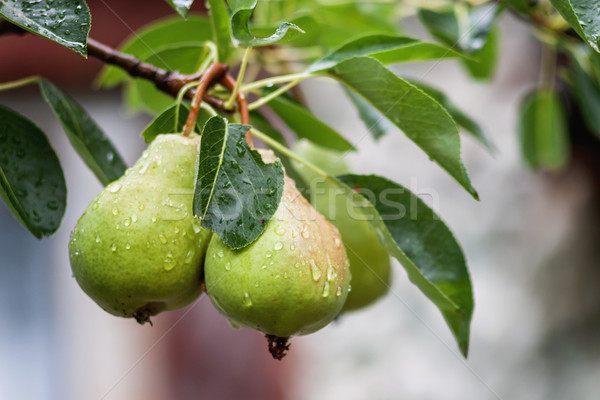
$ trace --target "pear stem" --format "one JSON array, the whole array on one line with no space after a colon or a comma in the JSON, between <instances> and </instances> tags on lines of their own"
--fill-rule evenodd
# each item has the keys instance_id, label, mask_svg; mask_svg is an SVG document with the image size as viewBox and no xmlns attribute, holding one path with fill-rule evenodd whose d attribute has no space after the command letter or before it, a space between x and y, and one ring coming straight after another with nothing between
<instances>
[{"instance_id":1,"label":"pear stem","mask_svg":"<svg viewBox=\"0 0 600 400\"><path fill-rule=\"evenodd\" d=\"M249 125L250 121L248 105L247 99L243 91L238 91L236 96L242 124ZM221 82L228 89L233 92L235 90L236 82L232 76L227 74L224 77ZM250 129L246 134L246 141L252 148L253 144L252 135Z\"/></svg>"},{"instance_id":2,"label":"pear stem","mask_svg":"<svg viewBox=\"0 0 600 400\"><path fill-rule=\"evenodd\" d=\"M227 66L219 63L213 63L201 77L191 105L187 120L182 133L183 136L188 137L193 131L198 115L203 97L210 86L223 77L227 70Z\"/></svg>"}]
</instances>

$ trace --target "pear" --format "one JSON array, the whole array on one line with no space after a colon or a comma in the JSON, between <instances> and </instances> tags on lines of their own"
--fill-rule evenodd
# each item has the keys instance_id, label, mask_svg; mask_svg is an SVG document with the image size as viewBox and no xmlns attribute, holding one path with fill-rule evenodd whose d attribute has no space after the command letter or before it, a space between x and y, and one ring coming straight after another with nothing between
<instances>
[{"instance_id":1,"label":"pear","mask_svg":"<svg viewBox=\"0 0 600 400\"><path fill-rule=\"evenodd\" d=\"M286 176L282 198L278 208L262 234L256 241L244 248L235 251L225 244L214 234L209 245L205 265L205 281L207 293L215 306L230 322L234 327L246 326L266 333L270 343L281 348L287 342L278 339L315 332L330 323L339 313L346 300L350 278L346 253L337 229L312 207L296 188L294 181ZM263 159L275 159L271 152L263 152ZM271 348L274 357L281 358L274 353Z\"/></svg>"},{"instance_id":2,"label":"pear","mask_svg":"<svg viewBox=\"0 0 600 400\"><path fill-rule=\"evenodd\" d=\"M157 137L144 152L139 160L123 176L106 187L92 202L79 220L72 234L69 246L71 267L75 278L80 286L98 305L111 314L123 317L134 317L139 323L149 322L149 317L162 311L180 308L192 302L201 294L202 269L211 231L201 228L199 219L193 216L192 203L195 174L195 165L200 145L200 137L195 134L188 138L177 134L164 134Z\"/></svg>"},{"instance_id":3,"label":"pear","mask_svg":"<svg viewBox=\"0 0 600 400\"><path fill-rule=\"evenodd\" d=\"M339 189L333 184L325 180L303 166L295 163L294 167L299 174L310 186L313 204L317 210L327 217L339 230L346 248L349 260L352 277L351 284L351 290L342 311L349 311L361 309L373 303L387 293L391 282L391 269L389 252L380 242L376 234L370 227L368 222L361 213L359 208L350 203L347 197L342 195ZM349 173L349 168L342 158L342 154L317 146L306 140L300 140L293 149L298 155L327 172L330 176L335 176Z\"/></svg>"}]
</instances>

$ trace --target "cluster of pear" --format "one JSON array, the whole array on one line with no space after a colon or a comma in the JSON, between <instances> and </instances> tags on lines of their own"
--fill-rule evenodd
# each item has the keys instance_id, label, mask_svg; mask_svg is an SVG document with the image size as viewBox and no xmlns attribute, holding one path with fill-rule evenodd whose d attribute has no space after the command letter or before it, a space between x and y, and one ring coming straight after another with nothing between
<instances>
[{"instance_id":1,"label":"cluster of pear","mask_svg":"<svg viewBox=\"0 0 600 400\"><path fill-rule=\"evenodd\" d=\"M76 225L69 246L72 272L79 285L102 308L113 315L135 318L139 323L150 322L150 317L166 310L178 309L193 302L205 288L215 307L235 326L247 326L263 332L281 347L286 345L276 339L315 332L328 324L344 310L356 309L369 303L384 293L389 274L389 258L377 246L376 239L367 227L338 219L333 224L311 206L296 188L294 181L286 177L281 202L262 235L254 242L241 250L231 249L215 234L201 226L201 221L193 215L192 206L196 161L200 146L200 136L193 134L189 137L173 134L157 136L138 161L118 180L110 184L93 200ZM275 160L271 151L260 151L266 163ZM379 275L385 281L374 284L367 270L376 280ZM367 245L373 247L373 252L364 251ZM378 266L374 269L369 267L371 260ZM351 273L352 289L349 295ZM352 246L346 254L348 243Z\"/></svg>"}]
</instances>

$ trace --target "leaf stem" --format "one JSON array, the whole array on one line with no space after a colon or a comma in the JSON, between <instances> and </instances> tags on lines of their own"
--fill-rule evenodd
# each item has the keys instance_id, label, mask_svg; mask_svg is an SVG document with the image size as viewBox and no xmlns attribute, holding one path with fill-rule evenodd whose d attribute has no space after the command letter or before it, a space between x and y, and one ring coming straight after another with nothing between
<instances>
[{"instance_id":1,"label":"leaf stem","mask_svg":"<svg viewBox=\"0 0 600 400\"><path fill-rule=\"evenodd\" d=\"M279 88L273 92L251 103L248 107L250 111L258 108L291 89L302 81L302 79L297 79Z\"/></svg>"},{"instance_id":2,"label":"leaf stem","mask_svg":"<svg viewBox=\"0 0 600 400\"><path fill-rule=\"evenodd\" d=\"M231 109L234 105L237 98L237 94L242 86L242 84L250 55L252 47L248 47L245 51L241 64L239 72L233 89L229 98L225 104L225 107Z\"/></svg>"},{"instance_id":3,"label":"leaf stem","mask_svg":"<svg viewBox=\"0 0 600 400\"><path fill-rule=\"evenodd\" d=\"M243 85L241 89L246 92L255 90L266 86L298 80L298 82L317 75L305 72L300 72L302 73L297 73L278 76L273 77L253 82L247 85Z\"/></svg>"},{"instance_id":4,"label":"leaf stem","mask_svg":"<svg viewBox=\"0 0 600 400\"><path fill-rule=\"evenodd\" d=\"M25 86L29 84L36 83L38 83L41 78L40 76L30 76L32 77L28 77L13 81L2 83L0 83L0 91L10 90L13 89Z\"/></svg>"}]
</instances>

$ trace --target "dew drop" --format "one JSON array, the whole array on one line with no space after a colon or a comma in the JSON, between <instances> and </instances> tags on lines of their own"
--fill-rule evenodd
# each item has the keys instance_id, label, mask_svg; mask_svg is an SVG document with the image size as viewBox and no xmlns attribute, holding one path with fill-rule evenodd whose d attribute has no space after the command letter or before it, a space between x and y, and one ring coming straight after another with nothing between
<instances>
[{"instance_id":1,"label":"dew drop","mask_svg":"<svg viewBox=\"0 0 600 400\"><path fill-rule=\"evenodd\" d=\"M341 244L340 238L336 237L334 239L334 244L335 248L340 248Z\"/></svg>"},{"instance_id":2,"label":"dew drop","mask_svg":"<svg viewBox=\"0 0 600 400\"><path fill-rule=\"evenodd\" d=\"M120 224L117 223L115 227L116 230L119 230L120 228Z\"/></svg>"},{"instance_id":3,"label":"dew drop","mask_svg":"<svg viewBox=\"0 0 600 400\"><path fill-rule=\"evenodd\" d=\"M112 210L112 214L116 216L117 214L118 216L119 212L117 208L115 206Z\"/></svg>"},{"instance_id":4,"label":"dew drop","mask_svg":"<svg viewBox=\"0 0 600 400\"><path fill-rule=\"evenodd\" d=\"M131 220L129 217L125 219L123 223L124 226L126 227L130 226L131 222Z\"/></svg>"},{"instance_id":5,"label":"dew drop","mask_svg":"<svg viewBox=\"0 0 600 400\"><path fill-rule=\"evenodd\" d=\"M288 275L286 271L283 276L285 278L283 279L288 279Z\"/></svg>"},{"instance_id":6,"label":"dew drop","mask_svg":"<svg viewBox=\"0 0 600 400\"><path fill-rule=\"evenodd\" d=\"M167 242L167 240L165 236L161 233L159 236L159 240L160 240L162 244L166 244Z\"/></svg>"},{"instance_id":7,"label":"dew drop","mask_svg":"<svg viewBox=\"0 0 600 400\"><path fill-rule=\"evenodd\" d=\"M132 247L131 246L128 242L125 247L126 250L128 250Z\"/></svg>"},{"instance_id":8,"label":"dew drop","mask_svg":"<svg viewBox=\"0 0 600 400\"><path fill-rule=\"evenodd\" d=\"M116 193L120 191L121 187L122 187L120 183L116 182L111 184L105 189L111 193Z\"/></svg>"},{"instance_id":9,"label":"dew drop","mask_svg":"<svg viewBox=\"0 0 600 400\"><path fill-rule=\"evenodd\" d=\"M297 231L293 229L292 232L292 238L296 238L298 236L298 232Z\"/></svg>"},{"instance_id":10,"label":"dew drop","mask_svg":"<svg viewBox=\"0 0 600 400\"><path fill-rule=\"evenodd\" d=\"M97 243L101 243L101 239L99 235L97 235L95 241Z\"/></svg>"},{"instance_id":11,"label":"dew drop","mask_svg":"<svg viewBox=\"0 0 600 400\"><path fill-rule=\"evenodd\" d=\"M330 290L329 282L326 281L325 283L323 292L322 297L325 298L329 296L329 288Z\"/></svg>"},{"instance_id":12,"label":"dew drop","mask_svg":"<svg viewBox=\"0 0 600 400\"><path fill-rule=\"evenodd\" d=\"M316 265L314 260L311 259L310 262L311 271L312 275L314 281L318 281L322 275L322 272L320 268Z\"/></svg>"},{"instance_id":13,"label":"dew drop","mask_svg":"<svg viewBox=\"0 0 600 400\"><path fill-rule=\"evenodd\" d=\"M136 214L133 214L131 218L132 222L134 223L138 221L138 218Z\"/></svg>"},{"instance_id":14,"label":"dew drop","mask_svg":"<svg viewBox=\"0 0 600 400\"><path fill-rule=\"evenodd\" d=\"M146 243L146 248L148 248L148 250L151 246L150 242L148 240Z\"/></svg>"},{"instance_id":15,"label":"dew drop","mask_svg":"<svg viewBox=\"0 0 600 400\"><path fill-rule=\"evenodd\" d=\"M336 295L337 297L341 296L342 292L342 287L340 286L338 286L336 291Z\"/></svg>"},{"instance_id":16,"label":"dew drop","mask_svg":"<svg viewBox=\"0 0 600 400\"><path fill-rule=\"evenodd\" d=\"M117 246L114 242L111 246L111 248L112 252L116 252L117 248Z\"/></svg>"},{"instance_id":17,"label":"dew drop","mask_svg":"<svg viewBox=\"0 0 600 400\"><path fill-rule=\"evenodd\" d=\"M281 236L285 234L285 228L283 228L279 223L276 227L275 232L279 235Z\"/></svg>"},{"instance_id":18,"label":"dew drop","mask_svg":"<svg viewBox=\"0 0 600 400\"><path fill-rule=\"evenodd\" d=\"M190 264L191 263L194 256L195 252L193 249L189 249L187 253L185 258L184 261L186 264Z\"/></svg>"},{"instance_id":19,"label":"dew drop","mask_svg":"<svg viewBox=\"0 0 600 400\"><path fill-rule=\"evenodd\" d=\"M294 245L293 242L290 246L290 250L293 251L296 249L295 243Z\"/></svg>"},{"instance_id":20,"label":"dew drop","mask_svg":"<svg viewBox=\"0 0 600 400\"><path fill-rule=\"evenodd\" d=\"M229 271L231 268L231 263L229 262L227 262L225 266L225 270Z\"/></svg>"},{"instance_id":21,"label":"dew drop","mask_svg":"<svg viewBox=\"0 0 600 400\"><path fill-rule=\"evenodd\" d=\"M170 271L173 270L176 265L176 262L171 252L170 252L168 253L167 253L166 257L163 261L163 266L166 271Z\"/></svg>"},{"instance_id":22,"label":"dew drop","mask_svg":"<svg viewBox=\"0 0 600 400\"><path fill-rule=\"evenodd\" d=\"M219 258L223 258L224 257L224 253L222 249L217 252L219 253L217 253Z\"/></svg>"},{"instance_id":23,"label":"dew drop","mask_svg":"<svg viewBox=\"0 0 600 400\"><path fill-rule=\"evenodd\" d=\"M274 249L277 250L281 250L283 248L283 244L280 242L276 242L274 246Z\"/></svg>"},{"instance_id":24,"label":"dew drop","mask_svg":"<svg viewBox=\"0 0 600 400\"><path fill-rule=\"evenodd\" d=\"M268 258L272 257L272 253L271 251L267 251L266 253L266 257Z\"/></svg>"},{"instance_id":25,"label":"dew drop","mask_svg":"<svg viewBox=\"0 0 600 400\"><path fill-rule=\"evenodd\" d=\"M145 209L145 205L143 203L139 203L139 207L138 207L140 211L143 211Z\"/></svg>"},{"instance_id":26,"label":"dew drop","mask_svg":"<svg viewBox=\"0 0 600 400\"><path fill-rule=\"evenodd\" d=\"M99 208L99 204L98 201L95 201L92 206L93 209L96 210Z\"/></svg>"},{"instance_id":27,"label":"dew drop","mask_svg":"<svg viewBox=\"0 0 600 400\"><path fill-rule=\"evenodd\" d=\"M244 300L243 298L244 305L249 307L252 306L252 301L248 292L245 292L244 295Z\"/></svg>"},{"instance_id":28,"label":"dew drop","mask_svg":"<svg viewBox=\"0 0 600 400\"><path fill-rule=\"evenodd\" d=\"M267 267L268 266L264 265L261 267L263 270L267 268Z\"/></svg>"},{"instance_id":29,"label":"dew drop","mask_svg":"<svg viewBox=\"0 0 600 400\"><path fill-rule=\"evenodd\" d=\"M153 215L151 222L152 220L152 224L153 223L157 222L157 218L154 216Z\"/></svg>"}]
</instances>

